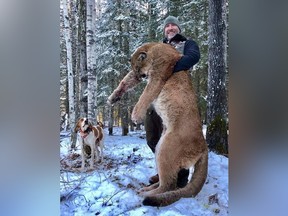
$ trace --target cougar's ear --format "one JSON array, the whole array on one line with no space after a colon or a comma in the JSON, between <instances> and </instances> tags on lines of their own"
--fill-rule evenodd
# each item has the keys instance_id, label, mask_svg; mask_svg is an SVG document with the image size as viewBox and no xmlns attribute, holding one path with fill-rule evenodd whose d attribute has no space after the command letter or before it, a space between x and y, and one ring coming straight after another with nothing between
<instances>
[{"instance_id":1,"label":"cougar's ear","mask_svg":"<svg viewBox=\"0 0 288 216\"><path fill-rule=\"evenodd\" d=\"M138 61L142 61L147 57L147 53L145 52L140 52L139 56L138 57Z\"/></svg>"}]
</instances>

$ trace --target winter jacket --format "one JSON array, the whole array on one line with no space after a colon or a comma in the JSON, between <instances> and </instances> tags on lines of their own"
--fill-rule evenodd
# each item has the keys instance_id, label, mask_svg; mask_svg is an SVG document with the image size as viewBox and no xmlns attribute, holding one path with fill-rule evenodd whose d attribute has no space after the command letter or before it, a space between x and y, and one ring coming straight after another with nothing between
<instances>
[{"instance_id":1,"label":"winter jacket","mask_svg":"<svg viewBox=\"0 0 288 216\"><path fill-rule=\"evenodd\" d=\"M177 44L183 42L184 48L183 46L181 51L181 46L177 49L177 47L175 47L177 50L183 54L183 55L179 61L176 64L173 71L174 73L180 71L184 70L188 70L191 68L199 61L200 57L200 53L199 48L197 44L194 40L190 39L188 39L185 37L179 34L176 34L169 42L167 38L166 37L163 41L163 43L167 43L173 45L173 46L177 46Z\"/></svg>"}]
</instances>

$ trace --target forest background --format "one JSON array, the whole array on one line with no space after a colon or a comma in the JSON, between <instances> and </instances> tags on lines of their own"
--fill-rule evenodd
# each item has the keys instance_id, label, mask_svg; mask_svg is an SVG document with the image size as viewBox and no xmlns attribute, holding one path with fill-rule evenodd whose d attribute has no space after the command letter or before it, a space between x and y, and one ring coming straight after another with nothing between
<instances>
[{"instance_id":1,"label":"forest background","mask_svg":"<svg viewBox=\"0 0 288 216\"><path fill-rule=\"evenodd\" d=\"M287 1L233 1L229 2L229 155L229 208L232 215L276 215L283 216L287 214L286 203L288 188L284 180L287 179L287 107L288 103L285 95L288 91L287 78L287 42L288 32L286 27L287 13ZM2 168L1 189L1 215L55 215L59 215L59 55L59 1L7 1L0 7L1 45L1 80L1 123L2 152L1 161L5 164Z\"/></svg>"},{"instance_id":2,"label":"forest background","mask_svg":"<svg viewBox=\"0 0 288 216\"><path fill-rule=\"evenodd\" d=\"M113 132L113 126L122 126L122 136L128 135L129 130L134 131L135 127L139 129L140 125L132 125L130 115L143 89L145 82L125 95L123 99L113 107L106 106L107 98L117 86L122 78L127 74L130 69L129 58L136 48L145 42L163 41L163 21L169 14L178 17L183 35L196 41L200 47L201 59L191 70L192 80L196 90L202 123L207 125L207 142L210 148L224 154L228 154L228 115L227 98L228 74L227 59L228 1L202 0L189 1L185 0L139 0L134 1L128 0L60 0L60 45L61 49L60 80L60 130L69 130L74 127L76 120L81 116L87 116L94 124L98 120L104 122L108 129L110 136ZM72 135L72 142L75 143L76 137Z\"/></svg>"}]
</instances>

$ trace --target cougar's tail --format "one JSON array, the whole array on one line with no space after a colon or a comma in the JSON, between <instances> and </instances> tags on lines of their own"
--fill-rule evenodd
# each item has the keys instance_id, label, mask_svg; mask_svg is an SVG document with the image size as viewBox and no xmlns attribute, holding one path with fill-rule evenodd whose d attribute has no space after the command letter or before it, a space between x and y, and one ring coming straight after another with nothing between
<instances>
[{"instance_id":1,"label":"cougar's tail","mask_svg":"<svg viewBox=\"0 0 288 216\"><path fill-rule=\"evenodd\" d=\"M194 170L194 172L191 181L183 188L178 189L173 191L169 191L164 193L155 195L156 196L151 196L145 197L143 201L143 205L156 206L160 207L161 206L166 206L171 204L177 201L181 198L184 197L188 198L189 197L194 197L199 193L203 186L205 182L207 176L208 160L208 151L206 150L202 155L195 165Z\"/></svg>"}]
</instances>

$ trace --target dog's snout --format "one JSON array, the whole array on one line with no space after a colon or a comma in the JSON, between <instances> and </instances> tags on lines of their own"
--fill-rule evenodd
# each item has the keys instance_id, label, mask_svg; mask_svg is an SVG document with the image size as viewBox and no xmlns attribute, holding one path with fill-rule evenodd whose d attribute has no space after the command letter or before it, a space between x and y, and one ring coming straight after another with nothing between
<instances>
[{"instance_id":1,"label":"dog's snout","mask_svg":"<svg viewBox=\"0 0 288 216\"><path fill-rule=\"evenodd\" d=\"M88 124L88 119L86 119L85 122L85 124Z\"/></svg>"}]
</instances>

